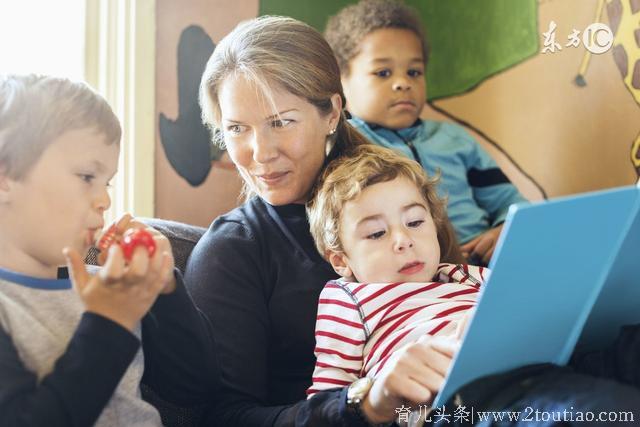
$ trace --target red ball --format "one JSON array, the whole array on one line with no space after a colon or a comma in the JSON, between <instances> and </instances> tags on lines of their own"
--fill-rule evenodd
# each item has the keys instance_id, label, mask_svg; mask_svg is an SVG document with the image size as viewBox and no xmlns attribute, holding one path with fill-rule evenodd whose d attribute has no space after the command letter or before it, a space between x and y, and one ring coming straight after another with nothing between
<instances>
[{"instance_id":1,"label":"red ball","mask_svg":"<svg viewBox=\"0 0 640 427\"><path fill-rule=\"evenodd\" d=\"M145 247L150 258L154 255L156 248L156 244L152 234L144 229L130 229L124 233L122 240L120 243L124 256L127 261L131 261L135 249L139 246Z\"/></svg>"}]
</instances>

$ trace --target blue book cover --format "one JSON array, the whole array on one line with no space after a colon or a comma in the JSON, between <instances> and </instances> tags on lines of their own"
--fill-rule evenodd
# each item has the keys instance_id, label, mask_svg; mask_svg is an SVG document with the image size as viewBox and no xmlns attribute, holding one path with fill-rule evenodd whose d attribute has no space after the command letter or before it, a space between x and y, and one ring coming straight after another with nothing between
<instances>
[{"instance_id":1,"label":"blue book cover","mask_svg":"<svg viewBox=\"0 0 640 427\"><path fill-rule=\"evenodd\" d=\"M461 386L480 377L535 363L566 364L582 334L585 348L603 347L614 338L621 324L640 322L640 283L631 283L633 263L640 253L640 225L638 212L640 207L640 188L633 186L537 203L512 205L490 266L491 274L479 296L478 305L463 339L462 345L452 363L442 389L434 401L434 408L443 405Z\"/></svg>"}]
</instances>

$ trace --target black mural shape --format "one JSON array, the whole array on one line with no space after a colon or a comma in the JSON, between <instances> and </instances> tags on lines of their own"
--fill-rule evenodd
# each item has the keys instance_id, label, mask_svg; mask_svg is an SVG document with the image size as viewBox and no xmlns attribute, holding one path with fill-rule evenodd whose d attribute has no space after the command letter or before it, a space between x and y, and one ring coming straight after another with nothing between
<instances>
[{"instance_id":1,"label":"black mural shape","mask_svg":"<svg viewBox=\"0 0 640 427\"><path fill-rule=\"evenodd\" d=\"M215 47L214 43L201 27L192 25L183 30L180 37L177 54L178 98L179 112L176 121L167 118L164 114L160 112L159 125L160 137L167 159L176 172L193 186L197 186L203 183L211 170L211 161L219 159L223 153L221 149L212 146L209 130L201 123L201 111L198 101L198 95L200 80L207 62Z\"/></svg>"}]
</instances>

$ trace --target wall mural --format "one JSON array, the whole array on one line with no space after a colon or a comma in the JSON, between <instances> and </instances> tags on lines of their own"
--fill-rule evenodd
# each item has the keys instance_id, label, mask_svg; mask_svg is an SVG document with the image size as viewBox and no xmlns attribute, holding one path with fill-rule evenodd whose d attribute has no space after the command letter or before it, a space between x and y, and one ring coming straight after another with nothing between
<instances>
[{"instance_id":1,"label":"wall mural","mask_svg":"<svg viewBox=\"0 0 640 427\"><path fill-rule=\"evenodd\" d=\"M636 118L640 118L640 12L640 0L479 0L471 2L467 0L405 0L421 13L428 31L431 53L426 75L428 100L423 117L454 121L466 128L495 158L515 184L532 200L622 185L640 176L640 138ZM209 34L215 34L206 26L189 25L181 31L177 49L178 116L173 120L161 112L159 118L159 140L172 169L193 188L200 186L208 177L213 165L230 168L224 152L211 144L208 132L201 123L197 95L200 76L215 45ZM261 0L256 2L256 15L273 14L290 16L304 21L322 31L328 17L354 1L348 0ZM607 23L615 37L609 51L596 56L582 47L589 24L598 22ZM193 17L209 13L225 13L224 8L198 1ZM627 170L620 166L620 141L626 144ZM619 83L613 82L609 62L622 78ZM553 34L558 51L550 52L549 40ZM636 107L630 107L623 94L623 86ZM570 79L564 75L572 66L574 71ZM594 177L596 167L606 171ZM237 21L229 23L230 30Z\"/></svg>"},{"instance_id":2,"label":"wall mural","mask_svg":"<svg viewBox=\"0 0 640 427\"><path fill-rule=\"evenodd\" d=\"M637 104L640 106L640 0L607 0L607 10L611 28L615 35L613 43L613 57L624 81L626 87ZM640 132L632 144L631 153L631 160L640 178ZM604 1L600 0L597 13L600 15L604 6Z\"/></svg>"},{"instance_id":3,"label":"wall mural","mask_svg":"<svg viewBox=\"0 0 640 427\"><path fill-rule=\"evenodd\" d=\"M160 113L159 124L160 139L167 158L174 170L192 186L197 186L203 183L211 170L211 162L220 159L222 155L222 150L211 144L209 132L202 123L201 116L201 111L198 101L199 83L208 59L214 51L215 46L212 40L200 26L190 26L181 32L177 51L178 79L178 117L174 120L167 118L164 113Z\"/></svg>"}]
</instances>

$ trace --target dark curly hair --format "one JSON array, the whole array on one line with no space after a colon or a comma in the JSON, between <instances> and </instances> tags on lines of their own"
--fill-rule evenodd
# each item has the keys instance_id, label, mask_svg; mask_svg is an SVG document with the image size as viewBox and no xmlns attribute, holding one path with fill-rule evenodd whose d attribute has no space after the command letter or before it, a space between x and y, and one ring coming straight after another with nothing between
<instances>
[{"instance_id":1,"label":"dark curly hair","mask_svg":"<svg viewBox=\"0 0 640 427\"><path fill-rule=\"evenodd\" d=\"M416 10L397 0L362 0L355 4L346 7L328 19L324 35L334 52L342 74L349 74L349 61L359 53L360 44L363 38L375 30L388 28L405 29L414 32L421 41L424 61L426 66L429 52L428 44L424 28Z\"/></svg>"}]
</instances>

